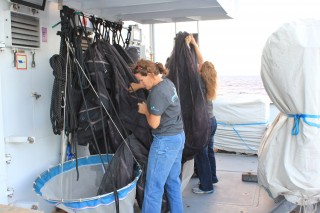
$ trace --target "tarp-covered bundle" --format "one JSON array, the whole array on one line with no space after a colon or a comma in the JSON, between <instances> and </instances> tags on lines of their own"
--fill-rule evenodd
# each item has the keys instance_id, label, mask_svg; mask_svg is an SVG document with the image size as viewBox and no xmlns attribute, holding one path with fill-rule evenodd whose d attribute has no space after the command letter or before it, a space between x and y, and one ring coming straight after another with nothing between
<instances>
[{"instance_id":1,"label":"tarp-covered bundle","mask_svg":"<svg viewBox=\"0 0 320 213\"><path fill-rule=\"evenodd\" d=\"M208 141L210 126L205 97L201 90L200 79L201 78L197 70L197 63L194 50L187 45L185 41L185 37L190 34L186 32L179 32L175 39L175 45L167 65L169 69L169 73L168 78L175 84L181 103L181 108L184 126L184 130L186 135L186 140L182 158L184 162L191 159L208 144Z\"/></svg>"},{"instance_id":2,"label":"tarp-covered bundle","mask_svg":"<svg viewBox=\"0 0 320 213\"><path fill-rule=\"evenodd\" d=\"M279 114L263 139L259 152L259 156L258 177L259 183L267 189L274 198L283 194L288 201L302 205L310 204L319 202L320 196L320 166L319 162L320 150L320 88L319 84L320 74L320 21L309 19L286 23L270 36L264 48L262 57L261 72L262 79L266 90L269 96L281 113Z\"/></svg>"},{"instance_id":3,"label":"tarp-covered bundle","mask_svg":"<svg viewBox=\"0 0 320 213\"><path fill-rule=\"evenodd\" d=\"M213 113L216 117L218 126L215 135L215 147L222 150L252 154L257 154L261 140L269 124L269 117L270 111L269 102L263 98L255 96L241 96L241 98L219 98L214 102Z\"/></svg>"}]
</instances>

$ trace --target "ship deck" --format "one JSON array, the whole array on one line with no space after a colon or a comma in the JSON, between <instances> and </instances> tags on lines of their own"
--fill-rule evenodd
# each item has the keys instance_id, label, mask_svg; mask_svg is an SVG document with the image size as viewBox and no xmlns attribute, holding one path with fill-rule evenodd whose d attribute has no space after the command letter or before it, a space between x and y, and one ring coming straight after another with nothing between
<instances>
[{"instance_id":1,"label":"ship deck","mask_svg":"<svg viewBox=\"0 0 320 213\"><path fill-rule=\"evenodd\" d=\"M214 212L225 213L264 213L271 212L278 205L258 183L252 182L242 181L242 174L249 172L254 174L257 172L258 158L256 155L246 155L240 154L220 153L216 153L217 173L219 181L214 187L214 193L210 194L196 194L192 193L192 188L197 186L199 181L198 178L191 178L183 193L184 213L210 213Z\"/></svg>"}]
</instances>

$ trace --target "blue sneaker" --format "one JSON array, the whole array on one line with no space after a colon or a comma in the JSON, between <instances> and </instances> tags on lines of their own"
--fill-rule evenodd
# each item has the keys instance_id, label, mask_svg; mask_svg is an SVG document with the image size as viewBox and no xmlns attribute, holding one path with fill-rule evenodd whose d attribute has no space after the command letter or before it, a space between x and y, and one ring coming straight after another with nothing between
<instances>
[{"instance_id":1,"label":"blue sneaker","mask_svg":"<svg viewBox=\"0 0 320 213\"><path fill-rule=\"evenodd\" d=\"M206 191L202 190L198 187L196 187L192 189L193 193L198 194L209 194L214 192L214 189Z\"/></svg>"}]
</instances>

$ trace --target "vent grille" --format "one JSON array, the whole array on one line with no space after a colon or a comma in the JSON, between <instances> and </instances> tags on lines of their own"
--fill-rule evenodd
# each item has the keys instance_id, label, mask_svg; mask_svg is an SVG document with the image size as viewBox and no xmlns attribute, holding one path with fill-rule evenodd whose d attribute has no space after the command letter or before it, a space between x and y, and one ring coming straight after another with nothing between
<instances>
[{"instance_id":1,"label":"vent grille","mask_svg":"<svg viewBox=\"0 0 320 213\"><path fill-rule=\"evenodd\" d=\"M40 26L39 19L36 17L29 16L27 15L16 13L11 12L11 28L12 46L15 46L31 48L40 48Z\"/></svg>"}]
</instances>

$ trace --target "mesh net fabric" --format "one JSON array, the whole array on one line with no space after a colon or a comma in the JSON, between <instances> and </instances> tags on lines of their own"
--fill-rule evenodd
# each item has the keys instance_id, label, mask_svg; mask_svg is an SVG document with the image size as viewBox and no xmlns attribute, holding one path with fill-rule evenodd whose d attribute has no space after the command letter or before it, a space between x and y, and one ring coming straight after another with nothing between
<instances>
[{"instance_id":1,"label":"mesh net fabric","mask_svg":"<svg viewBox=\"0 0 320 213\"><path fill-rule=\"evenodd\" d=\"M79 173L81 174L77 182L77 173L75 169L63 173L63 175L60 175L55 178L51 179L42 189L42 193L47 197L56 200L62 199L65 200L69 200L83 198L88 198L96 196L103 176L103 168L101 164L85 166L79 167ZM60 185L62 187L56 187Z\"/></svg>"},{"instance_id":2,"label":"mesh net fabric","mask_svg":"<svg viewBox=\"0 0 320 213\"><path fill-rule=\"evenodd\" d=\"M125 138L132 133L141 141L145 147L149 148L152 140L150 129L144 116L138 113L137 104L139 102L146 99L145 93L142 91L137 91L134 93L129 93L128 88L131 82L137 82L128 65L115 47L103 41L98 41L97 43L90 46L87 51L85 60L88 65L89 72L93 80L93 85L97 90L101 100L107 108L111 118L115 122L121 133ZM110 141L113 153L123 141L111 122L108 122L103 125L105 125L108 133L112 140L108 140ZM89 122L86 120L80 120L80 126L88 126ZM77 134L81 134L85 130L90 131L92 130L81 128ZM100 104L97 103L92 106L98 108ZM104 146L103 140L97 143ZM100 132L96 132L96 134L103 134L102 129ZM123 50L121 54L126 54ZM85 109L84 105L81 109Z\"/></svg>"},{"instance_id":3,"label":"mesh net fabric","mask_svg":"<svg viewBox=\"0 0 320 213\"><path fill-rule=\"evenodd\" d=\"M127 53L124 51L119 50L120 46L111 45L103 41L98 41L87 49L85 60L88 69L91 76L93 85L97 90L100 96L104 96L104 100L108 100L107 107L110 117L104 112L101 120L100 104L96 97L90 91L86 91L86 102L90 119L87 118L86 108L83 104L79 119L80 127L78 133L80 144L93 143L93 134L95 134L100 152L106 152L103 134L103 125L105 129L107 144L112 152L116 152L113 160L108 167L107 175L103 178L97 194L102 194L113 191L114 187L124 186L134 179L132 175L134 165L131 153L128 151L128 147L123 143L123 137L125 138L139 164L143 166L143 177L146 172L147 158L152 139L151 132L144 115L138 113L137 103L146 99L146 95L143 90L139 90L133 93L128 93L128 88L131 82L137 82L123 55ZM140 206L142 205L145 176L138 181L137 195L137 199ZM89 128L90 120L94 122L94 132ZM95 75L100 76L97 81ZM99 153L96 148L94 153Z\"/></svg>"},{"instance_id":4,"label":"mesh net fabric","mask_svg":"<svg viewBox=\"0 0 320 213\"><path fill-rule=\"evenodd\" d=\"M208 144L210 126L205 97L201 89L200 76L197 71L197 64L195 52L193 48L188 46L185 41L185 37L190 34L186 32L179 32L175 39L175 44L169 60L167 64L169 71L168 78L175 84L180 100L186 140L182 158L184 162L191 159Z\"/></svg>"},{"instance_id":5,"label":"mesh net fabric","mask_svg":"<svg viewBox=\"0 0 320 213\"><path fill-rule=\"evenodd\" d=\"M102 155L101 157L97 155L79 158L79 165L78 169L81 174L78 181L77 176L77 171L76 161L71 160L47 170L40 175L35 181L34 186L34 190L48 201L67 212L81 212L85 213L93 212L97 213L112 212L118 212L115 203L115 193L110 193L99 196L95 196L98 190L106 167L107 169L106 173L110 172L109 167L112 167L113 160L118 161L113 155ZM123 186L118 186L119 205L120 205L121 212L133 213L133 208L136 191L136 184L141 172L139 167L135 167L133 173L128 176L133 180ZM103 160L105 166L102 165L101 160Z\"/></svg>"}]
</instances>

